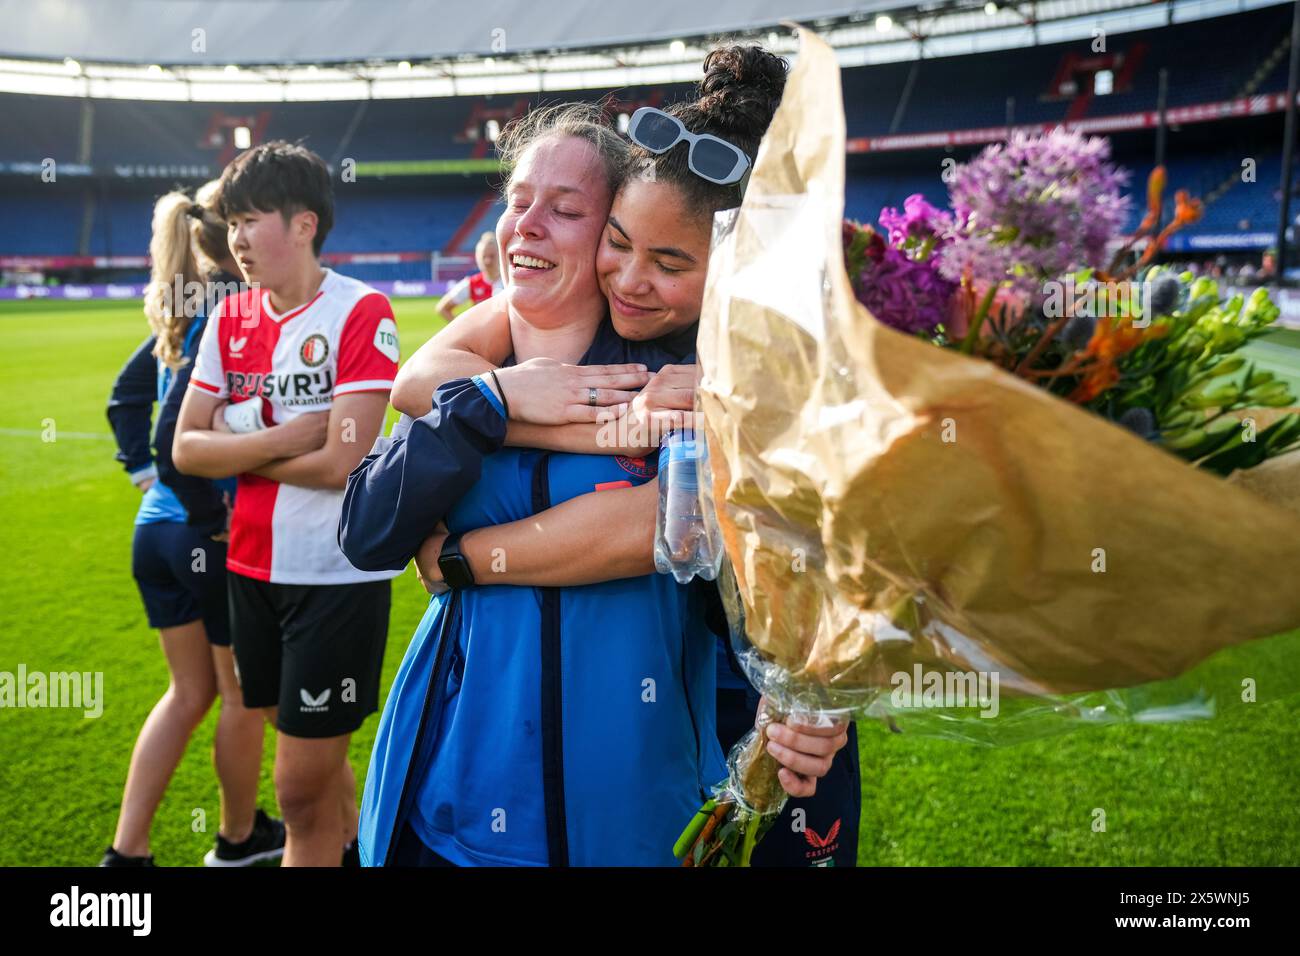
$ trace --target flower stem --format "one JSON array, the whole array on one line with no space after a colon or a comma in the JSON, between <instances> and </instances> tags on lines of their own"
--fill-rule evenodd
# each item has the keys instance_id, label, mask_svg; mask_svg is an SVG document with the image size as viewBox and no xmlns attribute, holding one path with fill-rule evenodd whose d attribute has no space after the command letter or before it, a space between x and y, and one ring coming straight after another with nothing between
<instances>
[{"instance_id":1,"label":"flower stem","mask_svg":"<svg viewBox=\"0 0 1300 956\"><path fill-rule=\"evenodd\" d=\"M997 283L993 283L990 287L981 302L964 338L960 349L963 354L972 354L981 329L989 311L998 287Z\"/></svg>"},{"instance_id":2,"label":"flower stem","mask_svg":"<svg viewBox=\"0 0 1300 956\"><path fill-rule=\"evenodd\" d=\"M1030 369L1048 345L1069 321L1069 316L1062 316L1045 329L1029 352L1015 369L1016 374L1023 376L1026 371Z\"/></svg>"},{"instance_id":3,"label":"flower stem","mask_svg":"<svg viewBox=\"0 0 1300 956\"><path fill-rule=\"evenodd\" d=\"M760 819L756 814L748 822L745 828L744 838L741 849L739 866L744 867L750 867L752 854L756 846Z\"/></svg>"}]
</instances>

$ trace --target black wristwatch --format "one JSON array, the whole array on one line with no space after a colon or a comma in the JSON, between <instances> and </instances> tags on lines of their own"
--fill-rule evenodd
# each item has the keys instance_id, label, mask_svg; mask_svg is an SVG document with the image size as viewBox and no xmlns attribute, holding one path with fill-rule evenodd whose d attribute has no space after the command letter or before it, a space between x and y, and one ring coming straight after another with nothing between
<instances>
[{"instance_id":1,"label":"black wristwatch","mask_svg":"<svg viewBox=\"0 0 1300 956\"><path fill-rule=\"evenodd\" d=\"M460 549L461 533L449 534L443 543L438 560L438 565L445 584L451 588L458 589L474 586L476 582L468 561Z\"/></svg>"}]
</instances>

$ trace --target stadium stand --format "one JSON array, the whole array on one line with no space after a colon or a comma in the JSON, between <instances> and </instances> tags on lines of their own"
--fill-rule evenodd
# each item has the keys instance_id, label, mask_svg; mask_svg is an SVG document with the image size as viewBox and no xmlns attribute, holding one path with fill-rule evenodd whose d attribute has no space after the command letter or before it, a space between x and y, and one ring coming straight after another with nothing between
<instances>
[{"instance_id":1,"label":"stadium stand","mask_svg":"<svg viewBox=\"0 0 1300 956\"><path fill-rule=\"evenodd\" d=\"M326 248L333 253L421 253L421 261L367 263L350 267L366 278L427 278L429 255L467 253L479 231L494 223L502 208L491 200L495 175L482 170L434 169L432 164L491 160L488 121L500 124L540 101L600 99L593 90L566 94L261 104L227 104L94 100L85 116L82 101L63 97L0 95L0 195L0 255L142 256L147 250L151 200L174 183L195 184L215 175L236 152L235 130L245 126L253 143L275 138L303 141L336 167L348 159L358 164L357 182L338 186L338 222ZM1107 38L1103 52L1086 40L1030 48L846 69L843 78L849 136L872 138L1006 125L1009 109L1017 125L1101 119L1155 109L1159 69L1168 69L1170 109L1284 91L1290 8L1278 6ZM1187 234L1205 237L1267 234L1276 227L1280 165L1275 155L1282 117L1275 112L1260 120L1221 119L1217 124L1252 123L1251 135L1274 143L1260 154L1254 182L1242 182L1240 148L1234 154L1203 136L1172 141L1168 164L1171 184L1206 198L1206 217ZM980 146L977 142L951 152L929 147L851 158L845 212L863 221L874 221L883 206L898 205L913 191L944 203L938 165L948 155L961 159ZM1134 223L1140 215L1144 179L1151 160L1153 134L1129 134L1116 158L1133 168ZM623 114L644 103L665 103L689 95L688 84L621 90L609 108ZM62 170L56 182L47 184L32 172L48 157ZM1112 93L1094 92L1094 77L1102 70L1111 72ZM418 164L415 169L366 168L374 164Z\"/></svg>"}]
</instances>

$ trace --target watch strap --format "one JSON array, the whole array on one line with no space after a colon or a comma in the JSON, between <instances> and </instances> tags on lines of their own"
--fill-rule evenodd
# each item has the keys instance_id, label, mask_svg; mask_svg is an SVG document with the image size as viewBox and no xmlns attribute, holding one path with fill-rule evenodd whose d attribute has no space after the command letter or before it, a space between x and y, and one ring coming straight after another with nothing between
<instances>
[{"instance_id":1,"label":"watch strap","mask_svg":"<svg viewBox=\"0 0 1300 956\"><path fill-rule=\"evenodd\" d=\"M459 532L448 535L441 548L438 563L444 582L450 587L459 589L474 586L475 580L467 559L460 550L460 544L463 533Z\"/></svg>"}]
</instances>

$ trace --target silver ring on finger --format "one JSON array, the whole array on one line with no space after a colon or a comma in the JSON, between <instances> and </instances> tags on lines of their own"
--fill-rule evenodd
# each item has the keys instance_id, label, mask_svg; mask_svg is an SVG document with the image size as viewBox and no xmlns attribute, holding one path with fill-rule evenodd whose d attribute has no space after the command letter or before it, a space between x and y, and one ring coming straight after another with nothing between
<instances>
[{"instance_id":1,"label":"silver ring on finger","mask_svg":"<svg viewBox=\"0 0 1300 956\"><path fill-rule=\"evenodd\" d=\"M597 389L593 387L588 387L588 403L591 407L597 405Z\"/></svg>"}]
</instances>

